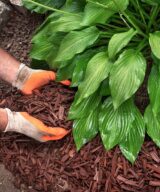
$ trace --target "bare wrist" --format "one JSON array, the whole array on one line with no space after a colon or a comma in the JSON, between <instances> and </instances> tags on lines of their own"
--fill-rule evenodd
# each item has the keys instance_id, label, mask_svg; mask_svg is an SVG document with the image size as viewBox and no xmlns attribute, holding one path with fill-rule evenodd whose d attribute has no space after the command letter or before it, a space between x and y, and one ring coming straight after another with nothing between
<instances>
[{"instance_id":1,"label":"bare wrist","mask_svg":"<svg viewBox=\"0 0 160 192\"><path fill-rule=\"evenodd\" d=\"M16 74L19 68L20 64L20 62L15 59L5 51L0 48L0 78L7 82L11 84L15 79L16 78Z\"/></svg>"}]
</instances>

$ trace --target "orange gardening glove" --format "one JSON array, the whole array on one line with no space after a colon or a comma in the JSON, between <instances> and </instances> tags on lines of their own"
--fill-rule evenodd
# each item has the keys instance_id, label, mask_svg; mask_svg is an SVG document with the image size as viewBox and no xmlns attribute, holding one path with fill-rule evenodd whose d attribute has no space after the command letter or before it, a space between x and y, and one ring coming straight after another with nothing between
<instances>
[{"instance_id":1,"label":"orange gardening glove","mask_svg":"<svg viewBox=\"0 0 160 192\"><path fill-rule=\"evenodd\" d=\"M41 87L42 86L47 84L51 81L57 80L56 79L56 73L51 71L39 70L34 70L28 67L23 64L21 64L17 73L17 76L15 81L12 85L22 91L22 93L23 93L27 95L32 94L32 92L33 90ZM69 86L71 84L69 80L64 80L66 81L61 81L61 83L67 86Z\"/></svg>"},{"instance_id":2,"label":"orange gardening glove","mask_svg":"<svg viewBox=\"0 0 160 192\"><path fill-rule=\"evenodd\" d=\"M28 113L24 112L13 112L8 109L6 109L8 117L8 122L5 132L11 132L11 131L20 133L30 137L33 138L38 141L43 142L54 140L59 140L66 136L70 131L63 129L65 128L55 127L48 127L45 125L39 120L29 115Z\"/></svg>"}]
</instances>

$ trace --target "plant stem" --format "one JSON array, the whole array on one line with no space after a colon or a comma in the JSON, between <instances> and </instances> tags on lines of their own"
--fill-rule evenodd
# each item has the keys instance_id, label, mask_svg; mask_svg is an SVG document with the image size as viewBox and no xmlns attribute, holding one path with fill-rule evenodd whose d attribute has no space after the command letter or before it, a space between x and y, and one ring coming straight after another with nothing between
<instances>
[{"instance_id":1,"label":"plant stem","mask_svg":"<svg viewBox=\"0 0 160 192\"><path fill-rule=\"evenodd\" d=\"M151 27L154 22L154 21L156 18L160 10L160 7L159 6L155 6L152 11L150 19L148 24L147 31L145 32L149 33L151 29Z\"/></svg>"},{"instance_id":2,"label":"plant stem","mask_svg":"<svg viewBox=\"0 0 160 192\"><path fill-rule=\"evenodd\" d=\"M122 13L127 19L130 23L137 31L139 34L145 37L147 37L147 35L143 33L143 31L137 26L135 22L131 19L130 14L127 13L123 11Z\"/></svg>"},{"instance_id":3,"label":"plant stem","mask_svg":"<svg viewBox=\"0 0 160 192\"><path fill-rule=\"evenodd\" d=\"M107 38L109 39L114 35L106 35L104 34L103 36L103 34L99 37L103 38Z\"/></svg>"},{"instance_id":4,"label":"plant stem","mask_svg":"<svg viewBox=\"0 0 160 192\"><path fill-rule=\"evenodd\" d=\"M137 48L137 52L141 51L143 48L144 50L144 48L148 43L148 39L144 38L138 46Z\"/></svg>"},{"instance_id":5,"label":"plant stem","mask_svg":"<svg viewBox=\"0 0 160 192\"><path fill-rule=\"evenodd\" d=\"M140 10L143 12L142 13L146 19L150 19L150 17L146 12L144 8ZM135 0L131 0L132 5L133 5L135 10L137 11L138 10L137 7Z\"/></svg>"},{"instance_id":6,"label":"plant stem","mask_svg":"<svg viewBox=\"0 0 160 192\"><path fill-rule=\"evenodd\" d=\"M136 0L137 6L142 19L145 25L146 25L146 23L142 10L142 8L141 8L138 0Z\"/></svg>"},{"instance_id":7,"label":"plant stem","mask_svg":"<svg viewBox=\"0 0 160 192\"><path fill-rule=\"evenodd\" d=\"M147 35L143 33L143 32L136 24L131 18L131 16L124 11L123 11L119 9L119 12L123 15L125 16L132 26L136 29L139 34L145 37L147 37ZM109 7L97 2L93 2L92 0L88 0L88 2L92 3L98 6L108 9ZM113 1L117 6L118 8L118 6L114 0Z\"/></svg>"},{"instance_id":8,"label":"plant stem","mask_svg":"<svg viewBox=\"0 0 160 192\"><path fill-rule=\"evenodd\" d=\"M143 27L143 29L146 29L147 28L147 24L146 26L145 24L141 22L141 20L135 18L139 18L137 17L140 15L133 15L133 13L131 11L127 10L127 14L132 15L132 19L133 19L135 20L133 21L137 24L136 25ZM133 18L133 17L134 17L134 18Z\"/></svg>"},{"instance_id":9,"label":"plant stem","mask_svg":"<svg viewBox=\"0 0 160 192\"><path fill-rule=\"evenodd\" d=\"M119 27L118 25L118 27L115 25L109 24L107 24L105 25L108 30L109 27L109 29L113 28L111 29L119 31L124 31L124 30L129 28L125 27Z\"/></svg>"},{"instance_id":10,"label":"plant stem","mask_svg":"<svg viewBox=\"0 0 160 192\"><path fill-rule=\"evenodd\" d=\"M111 36L115 34L114 32L100 32L100 35L105 36L105 35L108 36L108 35Z\"/></svg>"},{"instance_id":11,"label":"plant stem","mask_svg":"<svg viewBox=\"0 0 160 192\"><path fill-rule=\"evenodd\" d=\"M147 37L146 34L143 33L143 32L132 19L129 13L127 13L124 11L120 9L119 10L119 12L123 15L125 16L132 26L136 29L138 33L145 37ZM116 4L114 5L117 5L118 9L119 8L117 4L115 1L115 0L112 1Z\"/></svg>"},{"instance_id":12,"label":"plant stem","mask_svg":"<svg viewBox=\"0 0 160 192\"><path fill-rule=\"evenodd\" d=\"M47 6L39 3L32 0L25 0L27 1L38 6L46 9L47 10L58 12L64 14L76 15L76 16L79 14L75 14L61 10Z\"/></svg>"}]
</instances>

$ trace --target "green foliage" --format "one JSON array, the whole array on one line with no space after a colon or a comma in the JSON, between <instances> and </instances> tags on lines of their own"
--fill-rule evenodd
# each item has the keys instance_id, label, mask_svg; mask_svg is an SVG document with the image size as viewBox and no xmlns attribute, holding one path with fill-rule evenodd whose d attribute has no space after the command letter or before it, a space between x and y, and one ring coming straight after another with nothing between
<instances>
[{"instance_id":1,"label":"green foliage","mask_svg":"<svg viewBox=\"0 0 160 192\"><path fill-rule=\"evenodd\" d=\"M116 110L114 110L112 98L109 98L103 103L99 117L99 120L100 132L103 143L106 149L109 150L113 148L113 147L121 142L126 134L127 134L129 130L130 124L132 124L134 117L132 113L132 107L133 107L130 103L130 101L127 102L122 105Z\"/></svg>"},{"instance_id":2,"label":"green foliage","mask_svg":"<svg viewBox=\"0 0 160 192\"><path fill-rule=\"evenodd\" d=\"M160 59L160 52L159 48L160 40L160 32L158 31L154 33L149 34L151 35L150 36L149 40L152 51L155 56Z\"/></svg>"},{"instance_id":3,"label":"green foliage","mask_svg":"<svg viewBox=\"0 0 160 192\"><path fill-rule=\"evenodd\" d=\"M25 5L30 9L39 13L44 13L48 12L48 16L44 22L37 30L32 40L32 49L30 55L40 66L43 61L47 65L52 69L58 69L57 76L57 81L67 79L71 79L72 83L71 87L77 87L77 92L69 112L69 119L74 120L73 133L74 138L78 151L85 144L95 137L99 132L106 151L111 149L118 144L124 156L133 164L143 144L145 133L145 126L147 129L147 133L160 148L160 47L160 21L159 17L160 11L160 4L159 0L70 0L63 1L49 0L44 1L40 0L23 0ZM148 84L148 91L150 100L150 104L145 111L144 119L134 103L134 96L143 82L146 72L147 63L148 59L153 61L153 65Z\"/></svg>"},{"instance_id":4,"label":"green foliage","mask_svg":"<svg viewBox=\"0 0 160 192\"><path fill-rule=\"evenodd\" d=\"M96 136L98 132L98 109L95 109L95 111L92 111L87 117L83 118L77 119L74 121L73 130L73 134L77 149L78 150L80 150L81 147Z\"/></svg>"},{"instance_id":5,"label":"green foliage","mask_svg":"<svg viewBox=\"0 0 160 192\"><path fill-rule=\"evenodd\" d=\"M72 31L67 34L63 39L58 52L57 56L55 60L58 61L65 61L71 59L77 54L83 52L84 50L95 42L99 36L99 32L97 28L95 27L91 27L84 29L80 31Z\"/></svg>"},{"instance_id":6,"label":"green foliage","mask_svg":"<svg viewBox=\"0 0 160 192\"><path fill-rule=\"evenodd\" d=\"M87 117L90 113L90 112L95 110L99 105L101 100L101 96L100 96L98 91L96 92L90 96L85 99L84 99L79 103L78 104L77 100L79 97L78 93L77 93L74 101L70 109L69 114L69 119L75 120L73 119L79 119L85 117Z\"/></svg>"},{"instance_id":7,"label":"green foliage","mask_svg":"<svg viewBox=\"0 0 160 192\"><path fill-rule=\"evenodd\" d=\"M144 0L142 1L150 5L154 6L160 4L160 1L158 0Z\"/></svg>"},{"instance_id":8,"label":"green foliage","mask_svg":"<svg viewBox=\"0 0 160 192\"><path fill-rule=\"evenodd\" d=\"M147 132L148 134L153 140L157 145L159 148L160 146L160 116L159 114L155 115L153 112L152 107L149 105L146 110L145 112L144 119L145 117L145 122L147 126Z\"/></svg>"},{"instance_id":9,"label":"green foliage","mask_svg":"<svg viewBox=\"0 0 160 192\"><path fill-rule=\"evenodd\" d=\"M25 6L29 9L38 13L41 13L42 14L48 11L48 10L52 10L49 8L58 8L62 7L62 6L65 2L65 0L23 0L23 2L24 6Z\"/></svg>"},{"instance_id":10,"label":"green foliage","mask_svg":"<svg viewBox=\"0 0 160 192\"><path fill-rule=\"evenodd\" d=\"M130 29L129 31L121 33L118 33L112 36L111 40L109 41L108 50L109 57L110 59L114 59L117 53L119 52L126 46L136 33L134 30L135 29Z\"/></svg>"},{"instance_id":11,"label":"green foliage","mask_svg":"<svg viewBox=\"0 0 160 192\"><path fill-rule=\"evenodd\" d=\"M100 132L103 143L106 149L108 150L112 149L115 145L120 144L120 148L122 152L129 161L133 163L135 160L141 148L141 146L144 140L145 132L145 126L142 115L140 113L133 103L132 99L129 100L124 103L116 110L114 110L113 103L111 98L107 98L102 106L101 111L99 116L99 120Z\"/></svg>"},{"instance_id":12,"label":"green foliage","mask_svg":"<svg viewBox=\"0 0 160 192\"><path fill-rule=\"evenodd\" d=\"M132 49L126 49L119 57L112 67L110 78L110 82L111 94L113 98L113 103L116 110L122 103L128 99L137 91L141 84L143 80L145 75L146 65L146 61L142 54Z\"/></svg>"},{"instance_id":13,"label":"green foliage","mask_svg":"<svg viewBox=\"0 0 160 192\"><path fill-rule=\"evenodd\" d=\"M98 89L101 83L104 79L108 77L112 64L112 63L109 59L106 53L107 52L100 52L91 58L91 59L88 63L85 76L83 81L79 86L79 102L91 95Z\"/></svg>"},{"instance_id":14,"label":"green foliage","mask_svg":"<svg viewBox=\"0 0 160 192\"><path fill-rule=\"evenodd\" d=\"M145 124L142 116L138 109L134 106L133 105L132 112L129 113L132 113L134 115L134 119L132 123L130 124L129 129L127 133L123 139L120 144L120 148L125 157L132 163L134 163L144 141L145 133Z\"/></svg>"},{"instance_id":15,"label":"green foliage","mask_svg":"<svg viewBox=\"0 0 160 192\"><path fill-rule=\"evenodd\" d=\"M158 66L154 65L152 68L149 79L148 84L148 90L150 101L150 105L152 106L152 110L155 115L158 114L159 114L160 110L160 104L159 100L160 96L160 72Z\"/></svg>"},{"instance_id":16,"label":"green foliage","mask_svg":"<svg viewBox=\"0 0 160 192\"><path fill-rule=\"evenodd\" d=\"M99 23L104 23L113 15L117 12L125 10L127 7L129 2L127 1L129 0L120 0L122 1L116 0L97 0L88 0L88 2L85 7L84 13L84 17L82 23L84 25L89 25Z\"/></svg>"}]
</instances>

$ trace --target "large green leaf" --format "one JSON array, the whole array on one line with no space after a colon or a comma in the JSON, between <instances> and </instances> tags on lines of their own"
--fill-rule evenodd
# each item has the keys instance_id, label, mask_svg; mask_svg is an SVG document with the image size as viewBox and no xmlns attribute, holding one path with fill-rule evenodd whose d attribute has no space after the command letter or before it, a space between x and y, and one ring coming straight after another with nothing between
<instances>
[{"instance_id":1,"label":"large green leaf","mask_svg":"<svg viewBox=\"0 0 160 192\"><path fill-rule=\"evenodd\" d=\"M143 81L145 75L146 65L146 61L142 54L141 53L134 50L130 49L123 52L113 66L111 72L110 80L110 84L111 94L113 98L113 102L114 106L115 109L119 107L122 103L128 99L136 92Z\"/></svg>"},{"instance_id":2,"label":"large green leaf","mask_svg":"<svg viewBox=\"0 0 160 192\"><path fill-rule=\"evenodd\" d=\"M76 146L77 150L81 150L79 149L88 142L95 137L98 132L98 109L94 110L96 111L91 111L89 115L85 118L78 119L74 121L73 128L73 133L74 139Z\"/></svg>"},{"instance_id":3,"label":"large green leaf","mask_svg":"<svg viewBox=\"0 0 160 192\"><path fill-rule=\"evenodd\" d=\"M158 32L152 33L150 34L149 41L152 51L155 56L160 59L160 31L156 31Z\"/></svg>"},{"instance_id":4,"label":"large green leaf","mask_svg":"<svg viewBox=\"0 0 160 192\"><path fill-rule=\"evenodd\" d=\"M55 60L58 50L59 47L64 35L64 33L52 33L52 35L49 33L48 35L45 31L41 31L33 37L32 43L32 48L30 54L31 58L39 60L45 60L49 64L50 68L54 69L58 67L59 65L59 63L55 62Z\"/></svg>"},{"instance_id":5,"label":"large green leaf","mask_svg":"<svg viewBox=\"0 0 160 192\"><path fill-rule=\"evenodd\" d=\"M116 0L88 0L88 2L85 8L84 14L84 18L82 24L83 25L89 25L97 23L102 23L102 24L106 22L113 14L120 11L120 10L124 11L127 7L129 2L127 1L129 0L120 0L122 1Z\"/></svg>"},{"instance_id":6,"label":"large green leaf","mask_svg":"<svg viewBox=\"0 0 160 192\"><path fill-rule=\"evenodd\" d=\"M79 28L82 26L80 25L82 18L82 13L72 14L65 14L54 12L53 13L49 15L36 31L40 33L40 32L44 33L51 34L54 32L59 32L57 31L66 32L71 32L69 31L74 30Z\"/></svg>"},{"instance_id":7,"label":"large green leaf","mask_svg":"<svg viewBox=\"0 0 160 192\"><path fill-rule=\"evenodd\" d=\"M51 41L50 42L48 38L44 38L43 41L39 42L41 43L36 43L32 45L32 48L30 54L31 57L38 60L45 60L47 55L48 55L51 50L53 46L52 42Z\"/></svg>"},{"instance_id":8,"label":"large green leaf","mask_svg":"<svg viewBox=\"0 0 160 192\"><path fill-rule=\"evenodd\" d=\"M50 33L50 32L46 26L49 25L50 22L58 20L62 15L63 17L63 14L61 13L54 12L52 13L47 17L46 18L42 24L36 29L36 33L40 33L42 31L46 32L47 34Z\"/></svg>"},{"instance_id":9,"label":"large green leaf","mask_svg":"<svg viewBox=\"0 0 160 192\"><path fill-rule=\"evenodd\" d=\"M65 2L65 0L23 0L23 2L24 6L28 8L30 10L34 11L38 13L42 13L42 14L46 12L47 11L49 10L43 6L45 6L56 8L60 8ZM40 5L35 4L34 2L38 3Z\"/></svg>"},{"instance_id":10,"label":"large green leaf","mask_svg":"<svg viewBox=\"0 0 160 192\"><path fill-rule=\"evenodd\" d=\"M92 112L90 111L94 111L98 106L100 102L101 98L101 96L100 96L98 91L92 94L92 95L88 97L83 100L81 101L83 102L77 103L77 102L79 95L78 91L75 98L75 99L71 106L69 113L69 117L70 121L72 119L78 119L86 117Z\"/></svg>"},{"instance_id":11,"label":"large green leaf","mask_svg":"<svg viewBox=\"0 0 160 192\"><path fill-rule=\"evenodd\" d=\"M41 27L41 30L35 31L37 32L33 35L32 39L32 43L42 43L42 41L44 41L50 38L50 40L53 39L52 36L53 38L56 33L53 32L55 31L52 31L48 30L48 25L43 25L45 26Z\"/></svg>"},{"instance_id":12,"label":"large green leaf","mask_svg":"<svg viewBox=\"0 0 160 192\"><path fill-rule=\"evenodd\" d=\"M73 56L84 51L86 47L90 46L91 45L98 39L99 35L99 30L95 27L90 27L80 31L72 31L64 37L64 38L61 44L56 60L59 61L68 60L73 58Z\"/></svg>"},{"instance_id":13,"label":"large green leaf","mask_svg":"<svg viewBox=\"0 0 160 192\"><path fill-rule=\"evenodd\" d=\"M82 15L81 13L73 14L64 14L55 12L50 15L47 18L44 22L36 31L36 33L32 39L33 46L32 51L33 57L35 53L36 59L38 55L39 58L37 59L40 59L44 57L46 57L45 60L49 63L50 67L55 69L55 68L60 65L56 63L58 62L55 62L55 58L57 55L57 51L58 53L59 46L62 40L65 35L66 34L61 32L66 32L77 29L81 27L80 24L82 19ZM52 49L48 55L47 53L51 47L52 44ZM56 33L56 32L60 32L61 33ZM56 35L56 36L53 35L57 34ZM46 47L45 45L46 43Z\"/></svg>"},{"instance_id":14,"label":"large green leaf","mask_svg":"<svg viewBox=\"0 0 160 192\"><path fill-rule=\"evenodd\" d=\"M89 25L98 23L102 23L102 24L106 22L114 13L114 11L109 11L111 10L106 11L106 9L98 6L91 3L87 3L86 7L85 8L84 17L82 23L82 25L86 26Z\"/></svg>"},{"instance_id":15,"label":"large green leaf","mask_svg":"<svg viewBox=\"0 0 160 192\"><path fill-rule=\"evenodd\" d=\"M82 20L82 14L78 13L80 14L72 15L70 15L68 14L60 16L58 19L56 18L50 22L47 26L47 31L58 32L58 31L65 32L69 32L76 29L78 29L82 26L80 24Z\"/></svg>"},{"instance_id":16,"label":"large green leaf","mask_svg":"<svg viewBox=\"0 0 160 192\"><path fill-rule=\"evenodd\" d=\"M160 115L155 116L150 105L149 105L146 110L145 112L144 119L145 117L145 121L147 128L147 132L148 134L156 144L159 148L160 146Z\"/></svg>"},{"instance_id":17,"label":"large green leaf","mask_svg":"<svg viewBox=\"0 0 160 192\"><path fill-rule=\"evenodd\" d=\"M87 66L88 63L91 58L97 53L99 49L90 49L86 51L81 54L80 54L75 57L73 61L75 64L76 65L73 73L72 80L72 85L70 86L74 87L78 86L84 78Z\"/></svg>"},{"instance_id":18,"label":"large green leaf","mask_svg":"<svg viewBox=\"0 0 160 192\"><path fill-rule=\"evenodd\" d=\"M152 68L152 70L149 77L148 84L148 90L150 101L152 108L153 112L155 115L159 113L160 111L160 72L158 66L154 65Z\"/></svg>"},{"instance_id":19,"label":"large green leaf","mask_svg":"<svg viewBox=\"0 0 160 192\"><path fill-rule=\"evenodd\" d=\"M134 114L132 113L133 107L131 100L127 101L121 106L116 110L114 110L114 109L111 97L110 99L109 97L104 103L102 106L99 117L99 128L102 140L105 147L108 150L112 149L112 148L124 140L122 140L128 132L130 128L130 126L134 120Z\"/></svg>"},{"instance_id":20,"label":"large green leaf","mask_svg":"<svg viewBox=\"0 0 160 192\"><path fill-rule=\"evenodd\" d=\"M80 84L79 89L80 96L79 97L79 102L83 100L85 98L89 96L96 91L99 87L101 82L106 78L107 78L111 68L112 64L107 55L106 52L101 52L97 54L89 61L89 62L87 66L85 77L83 82Z\"/></svg>"},{"instance_id":21,"label":"large green leaf","mask_svg":"<svg viewBox=\"0 0 160 192\"><path fill-rule=\"evenodd\" d=\"M54 44L52 44L54 40L56 35L55 33L51 34L49 34L45 33L45 30L43 30L41 31L35 35L34 36L32 39L32 48L30 54L31 57L38 60L45 60L46 58L46 54L47 56L50 51L53 45Z\"/></svg>"},{"instance_id":22,"label":"large green leaf","mask_svg":"<svg viewBox=\"0 0 160 192\"><path fill-rule=\"evenodd\" d=\"M126 32L120 33L113 35L110 41L109 40L108 51L109 56L111 59L115 57L117 53L127 45L132 38L137 32L133 29L130 29L130 30Z\"/></svg>"},{"instance_id":23,"label":"large green leaf","mask_svg":"<svg viewBox=\"0 0 160 192\"><path fill-rule=\"evenodd\" d=\"M144 141L145 133L145 126L143 118L141 114L137 108L135 107L133 106L132 110L134 115L135 120L134 120L130 126L128 133L123 139L123 140L120 144L120 148L125 157L133 164L136 159L138 154ZM133 109L135 108L135 110Z\"/></svg>"}]
</instances>

